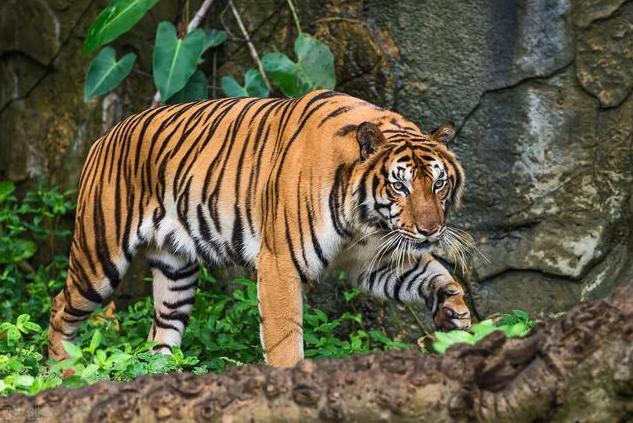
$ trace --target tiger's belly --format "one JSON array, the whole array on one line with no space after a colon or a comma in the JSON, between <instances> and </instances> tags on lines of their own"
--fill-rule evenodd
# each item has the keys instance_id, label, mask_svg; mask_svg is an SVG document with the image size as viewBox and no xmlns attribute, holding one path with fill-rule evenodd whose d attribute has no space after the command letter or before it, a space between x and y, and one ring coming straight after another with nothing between
<instances>
[{"instance_id":1,"label":"tiger's belly","mask_svg":"<svg viewBox=\"0 0 633 423\"><path fill-rule=\"evenodd\" d=\"M192 199L198 197L190 194L189 198L184 198L164 205L164 217L158 220L154 218L147 219L151 224L145 225L147 233L144 238L150 240L150 245L154 244L160 249L168 249L186 257L192 261L201 261L209 265L218 266L238 265L249 268L255 268L260 244L260 235L258 230L250 224L238 204L232 199L224 201L221 197L217 204L217 209L215 213L206 205Z\"/></svg>"}]
</instances>

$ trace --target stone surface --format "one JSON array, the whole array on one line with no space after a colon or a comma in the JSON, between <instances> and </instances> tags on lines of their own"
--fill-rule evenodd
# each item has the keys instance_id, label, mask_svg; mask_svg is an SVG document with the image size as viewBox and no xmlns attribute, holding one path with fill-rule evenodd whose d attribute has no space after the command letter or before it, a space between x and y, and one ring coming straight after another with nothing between
<instances>
[{"instance_id":1,"label":"stone surface","mask_svg":"<svg viewBox=\"0 0 633 423\"><path fill-rule=\"evenodd\" d=\"M633 87L633 3L629 2L620 8L608 19L595 22L586 28L579 31L577 50L577 78L585 90L599 99L602 107L615 107L628 97Z\"/></svg>"},{"instance_id":2,"label":"stone surface","mask_svg":"<svg viewBox=\"0 0 633 423\"><path fill-rule=\"evenodd\" d=\"M60 48L61 40L61 29L58 17L51 9L47 1L43 0L5 0L0 6L0 40L0 55L9 52L18 52L25 55L43 65L49 64Z\"/></svg>"},{"instance_id":3,"label":"stone surface","mask_svg":"<svg viewBox=\"0 0 633 423\"><path fill-rule=\"evenodd\" d=\"M462 209L451 219L455 225L471 232L487 261L475 254L464 271L456 270L465 283L477 316L521 308L540 315L562 310L577 302L607 295L625 274L633 276L632 246L633 95L633 2L624 0L477 0L447 4L444 0L353 0L296 1L304 30L315 34L330 46L335 55L339 89L405 114L427 131L448 119L458 123L459 132L454 147L467 172L467 186ZM139 55L137 69L112 96L85 105L81 97L84 77L90 58L80 52L84 32L106 1L32 0L22 2L11 0L0 4L0 11L15 10L17 21L0 12L0 177L26 182L42 176L65 187L75 187L82 160L91 142L121 116L146 108L155 89L146 74L151 68L151 45L156 23L148 16L136 28L114 43L118 53L133 51ZM252 9L244 1L235 1L261 55L276 49L291 54L296 31L285 0L264 0ZM405 308L361 296L354 305L372 325L383 327L399 337L413 339L421 334L416 322ZM216 69L208 59L203 66L213 90L221 76L229 74L241 78L246 68L255 66L245 45L235 38L216 52ZM335 316L345 304L341 293L346 287L335 274L308 288L308 300ZM215 1L207 25L218 28L225 24L232 34L240 34L223 2ZM177 2L160 2L153 11L154 18L176 20ZM38 16L38 26L23 17L29 11ZM423 306L413 308L427 324ZM132 289L124 294L133 297L139 293Z\"/></svg>"}]
</instances>

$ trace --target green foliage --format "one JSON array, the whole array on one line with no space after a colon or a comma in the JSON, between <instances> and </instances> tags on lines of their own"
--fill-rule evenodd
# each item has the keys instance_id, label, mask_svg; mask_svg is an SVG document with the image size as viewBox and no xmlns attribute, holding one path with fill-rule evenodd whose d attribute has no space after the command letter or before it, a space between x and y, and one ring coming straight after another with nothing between
<instances>
[{"instance_id":1,"label":"green foliage","mask_svg":"<svg viewBox=\"0 0 633 423\"><path fill-rule=\"evenodd\" d=\"M122 57L118 62L115 56L115 50L110 47L103 48L90 65L86 79L84 90L84 100L87 102L90 98L108 93L114 88L128 75L131 70L136 58L135 53L129 53Z\"/></svg>"},{"instance_id":2,"label":"green foliage","mask_svg":"<svg viewBox=\"0 0 633 423\"><path fill-rule=\"evenodd\" d=\"M205 32L206 39L205 40L204 51L219 46L227 41L228 35L225 31L221 30L213 29L206 29Z\"/></svg>"},{"instance_id":3,"label":"green foliage","mask_svg":"<svg viewBox=\"0 0 633 423\"><path fill-rule=\"evenodd\" d=\"M4 202L13 192L15 190L15 186L13 182L9 181L0 181L0 203Z\"/></svg>"},{"instance_id":4,"label":"green foliage","mask_svg":"<svg viewBox=\"0 0 633 423\"><path fill-rule=\"evenodd\" d=\"M12 321L22 314L27 314L35 321L46 325L47 315L50 308L50 295L60 289L65 278L67 263L66 257L53 254L56 242L66 244L70 232L60 227L59 220L74 209L74 202L72 198L73 191L60 192L56 189L47 189L41 184L35 189L27 193L20 202L15 196L13 183L0 182L0 321ZM34 267L26 261L39 253L47 258L47 262ZM38 251L35 241L41 245Z\"/></svg>"},{"instance_id":5,"label":"green foliage","mask_svg":"<svg viewBox=\"0 0 633 423\"><path fill-rule=\"evenodd\" d=\"M245 83L243 87L231 76L225 76L221 78L221 85L224 92L228 97L268 97L269 92L259 71L256 69L250 68L245 75Z\"/></svg>"},{"instance_id":6,"label":"green foliage","mask_svg":"<svg viewBox=\"0 0 633 423\"><path fill-rule=\"evenodd\" d=\"M122 34L130 30L159 0L111 0L110 4L98 15L95 21L88 30L84 44L84 53L89 54L99 47L114 40Z\"/></svg>"},{"instance_id":7,"label":"green foliage","mask_svg":"<svg viewBox=\"0 0 633 423\"><path fill-rule=\"evenodd\" d=\"M473 325L469 331L458 330L454 330L446 332L434 332L435 340L432 345L435 351L442 354L452 345L462 343L473 345L481 340L494 331L501 331L508 337L522 337L527 335L531 329L535 326L536 322L530 319L526 312L519 310L514 310L509 314L503 314L499 322L496 324L491 320L485 320Z\"/></svg>"},{"instance_id":8,"label":"green foliage","mask_svg":"<svg viewBox=\"0 0 633 423\"><path fill-rule=\"evenodd\" d=\"M153 77L162 99L168 99L185 87L190 77L195 73L197 64L203 51L206 41L205 33L200 28L189 33L182 39L178 39L175 26L169 22L162 22L158 25L153 55Z\"/></svg>"},{"instance_id":9,"label":"green foliage","mask_svg":"<svg viewBox=\"0 0 633 423\"><path fill-rule=\"evenodd\" d=\"M164 102L168 104L183 103L192 101L205 100L208 96L208 92L207 79L204 73L200 70L196 70L192 77L187 82L183 89L182 89Z\"/></svg>"},{"instance_id":10,"label":"green foliage","mask_svg":"<svg viewBox=\"0 0 633 423\"><path fill-rule=\"evenodd\" d=\"M275 52L266 54L261 60L265 71L275 85L279 86L283 93L288 96L295 97L320 88L331 89L335 88L334 56L327 46L309 35L302 32L295 41L294 49L297 56L297 62L293 62L284 54Z\"/></svg>"},{"instance_id":11,"label":"green foliage","mask_svg":"<svg viewBox=\"0 0 633 423\"><path fill-rule=\"evenodd\" d=\"M197 67L204 62L203 57L204 53L225 43L229 37L226 31L214 29L196 29L187 34L178 34L172 22L163 21L158 24L153 52L153 79L163 103L181 103L208 98L206 75ZM287 96L298 97L318 88L333 89L335 85L334 58L327 46L308 34L301 32L293 3L288 1L299 31L294 47L296 62L279 52L272 52L265 55L262 62L267 78ZM88 31L84 45L84 53L90 53L130 30L159 0L111 0L110 4L100 13ZM105 94L118 86L133 68L136 56L130 52L117 62L114 50L109 47L100 52L90 65L84 89L84 100ZM266 97L271 95L264 76L255 69L248 69L245 75L244 87L232 76L221 77L221 86L227 96L246 97ZM190 2L184 2L186 8Z\"/></svg>"}]
</instances>

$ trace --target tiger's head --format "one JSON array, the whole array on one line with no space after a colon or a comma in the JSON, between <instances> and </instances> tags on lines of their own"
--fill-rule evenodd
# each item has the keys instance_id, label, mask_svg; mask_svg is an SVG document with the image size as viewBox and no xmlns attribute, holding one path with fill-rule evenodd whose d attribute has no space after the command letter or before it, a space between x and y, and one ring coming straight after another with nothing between
<instances>
[{"instance_id":1,"label":"tiger's head","mask_svg":"<svg viewBox=\"0 0 633 423\"><path fill-rule=\"evenodd\" d=\"M458 206L463 188L464 176L462 168L446 145L454 138L456 131L452 124L444 124L427 136L410 125L381 130L379 126L368 121L358 126L356 135L360 148L361 160L360 164L361 174L357 188L356 220L361 224L363 234L380 236L376 257L391 256L397 269L409 257L417 258L440 244L459 262L464 265L466 251L474 247L474 241L467 233L446 225L447 215ZM451 280L434 290L427 300L437 328L441 329L464 328L470 326L470 312L464 301L463 288L451 278Z\"/></svg>"},{"instance_id":2,"label":"tiger's head","mask_svg":"<svg viewBox=\"0 0 633 423\"><path fill-rule=\"evenodd\" d=\"M457 236L446 224L446 217L458 206L463 187L464 178L463 171L452 152L446 147L455 135L455 126L445 123L428 136L412 129L388 129L383 132L375 123L365 122L358 126L356 135L360 150L363 172L357 194L358 219L367 229L391 233L406 246L408 252L422 251L439 241Z\"/></svg>"}]
</instances>

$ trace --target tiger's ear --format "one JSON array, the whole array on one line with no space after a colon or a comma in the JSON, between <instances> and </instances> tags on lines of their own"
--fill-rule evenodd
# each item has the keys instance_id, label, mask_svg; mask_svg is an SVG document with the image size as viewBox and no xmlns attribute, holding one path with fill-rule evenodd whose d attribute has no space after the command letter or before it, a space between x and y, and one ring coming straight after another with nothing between
<instances>
[{"instance_id":1,"label":"tiger's ear","mask_svg":"<svg viewBox=\"0 0 633 423\"><path fill-rule=\"evenodd\" d=\"M387 142L379 126L371 122L363 122L357 127L356 137L360 147L361 158L364 160L380 145Z\"/></svg>"},{"instance_id":2,"label":"tiger's ear","mask_svg":"<svg viewBox=\"0 0 633 423\"><path fill-rule=\"evenodd\" d=\"M435 140L443 144L448 145L454 138L456 134L456 130L455 125L451 122L447 122L442 124L437 128L433 131L432 136Z\"/></svg>"}]
</instances>

